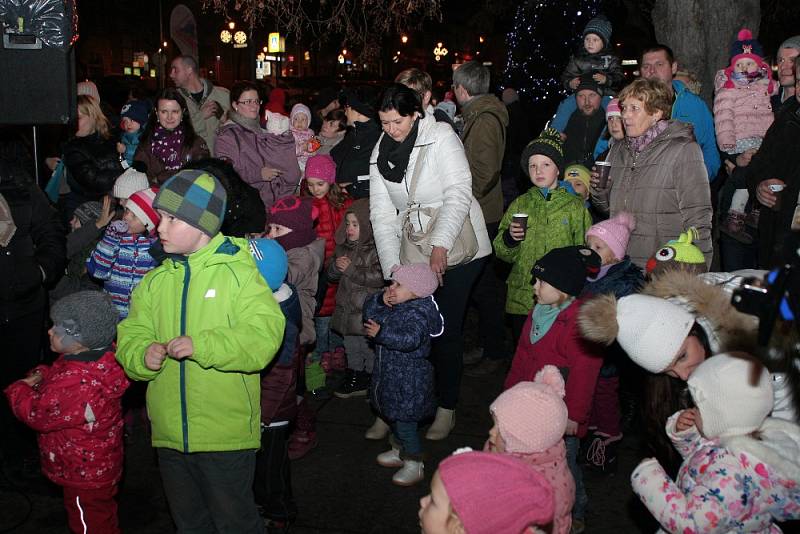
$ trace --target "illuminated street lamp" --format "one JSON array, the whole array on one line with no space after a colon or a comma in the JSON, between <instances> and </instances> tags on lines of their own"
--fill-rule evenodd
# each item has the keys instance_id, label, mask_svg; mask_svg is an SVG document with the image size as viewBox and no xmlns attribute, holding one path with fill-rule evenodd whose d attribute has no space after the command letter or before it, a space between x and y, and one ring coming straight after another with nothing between
<instances>
[{"instance_id":1,"label":"illuminated street lamp","mask_svg":"<svg viewBox=\"0 0 800 534\"><path fill-rule=\"evenodd\" d=\"M405 44L408 42L408 36L404 34L404 35L401 36L401 41L404 45Z\"/></svg>"},{"instance_id":2,"label":"illuminated street lamp","mask_svg":"<svg viewBox=\"0 0 800 534\"><path fill-rule=\"evenodd\" d=\"M483 36L479 36L479 41L480 43L484 43L485 42L485 38Z\"/></svg>"},{"instance_id":3,"label":"illuminated street lamp","mask_svg":"<svg viewBox=\"0 0 800 534\"><path fill-rule=\"evenodd\" d=\"M234 30L235 28L235 22L231 21L228 23L228 27L230 30Z\"/></svg>"},{"instance_id":4,"label":"illuminated street lamp","mask_svg":"<svg viewBox=\"0 0 800 534\"><path fill-rule=\"evenodd\" d=\"M438 42L436 47L434 48L433 53L437 62L441 60L445 56L448 54L448 50L444 47L442 42Z\"/></svg>"}]
</instances>

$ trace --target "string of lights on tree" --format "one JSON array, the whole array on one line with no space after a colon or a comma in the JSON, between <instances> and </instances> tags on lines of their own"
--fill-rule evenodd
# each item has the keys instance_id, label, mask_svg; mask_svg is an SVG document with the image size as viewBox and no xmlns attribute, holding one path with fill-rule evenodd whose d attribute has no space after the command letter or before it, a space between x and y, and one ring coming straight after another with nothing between
<instances>
[{"instance_id":1,"label":"string of lights on tree","mask_svg":"<svg viewBox=\"0 0 800 534\"><path fill-rule=\"evenodd\" d=\"M601 0L530 0L517 7L513 28L507 35L507 44L508 54L504 78L504 87L511 87L534 102L542 102L554 99L561 99L566 92L559 79L570 57L582 41L582 32L588 21L600 11Z\"/></svg>"}]
</instances>

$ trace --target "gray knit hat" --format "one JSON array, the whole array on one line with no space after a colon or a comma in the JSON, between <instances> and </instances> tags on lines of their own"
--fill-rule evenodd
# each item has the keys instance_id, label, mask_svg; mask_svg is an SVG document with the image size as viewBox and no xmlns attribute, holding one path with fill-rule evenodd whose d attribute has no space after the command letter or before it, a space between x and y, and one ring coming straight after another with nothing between
<instances>
[{"instance_id":1,"label":"gray knit hat","mask_svg":"<svg viewBox=\"0 0 800 534\"><path fill-rule=\"evenodd\" d=\"M102 291L87 290L71 294L59 300L52 306L50 314L54 324L55 335L61 339L62 343L67 347L75 341L90 349L97 349L110 346L116 335L116 327L119 317L119 313L108 295Z\"/></svg>"},{"instance_id":2,"label":"gray knit hat","mask_svg":"<svg viewBox=\"0 0 800 534\"><path fill-rule=\"evenodd\" d=\"M791 48L795 49L800 50L800 35L795 35L785 40L778 48Z\"/></svg>"},{"instance_id":3,"label":"gray knit hat","mask_svg":"<svg viewBox=\"0 0 800 534\"><path fill-rule=\"evenodd\" d=\"M226 210L227 194L220 182L211 174L201 170L181 170L164 183L153 201L153 208L162 210L213 237L219 232Z\"/></svg>"},{"instance_id":4,"label":"gray knit hat","mask_svg":"<svg viewBox=\"0 0 800 534\"><path fill-rule=\"evenodd\" d=\"M603 15L599 15L588 22L583 32L583 37L590 33L597 35L602 39L606 47L609 46L612 33L612 23Z\"/></svg>"}]
</instances>

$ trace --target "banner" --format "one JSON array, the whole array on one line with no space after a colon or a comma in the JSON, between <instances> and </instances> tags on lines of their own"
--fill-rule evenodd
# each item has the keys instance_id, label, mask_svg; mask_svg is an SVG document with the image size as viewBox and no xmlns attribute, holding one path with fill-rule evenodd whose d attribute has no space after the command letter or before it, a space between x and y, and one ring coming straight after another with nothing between
<instances>
[{"instance_id":1,"label":"banner","mask_svg":"<svg viewBox=\"0 0 800 534\"><path fill-rule=\"evenodd\" d=\"M172 11L170 18L170 34L171 38L177 45L182 55L192 56L195 60L199 61L198 54L198 47L197 28L195 19L190 9L182 4L178 4Z\"/></svg>"}]
</instances>

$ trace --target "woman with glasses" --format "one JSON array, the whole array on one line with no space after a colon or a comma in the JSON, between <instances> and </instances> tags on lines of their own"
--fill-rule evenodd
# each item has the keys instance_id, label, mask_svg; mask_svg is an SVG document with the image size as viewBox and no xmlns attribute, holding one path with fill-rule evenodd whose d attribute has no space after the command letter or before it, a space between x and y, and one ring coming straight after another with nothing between
<instances>
[{"instance_id":1,"label":"woman with glasses","mask_svg":"<svg viewBox=\"0 0 800 534\"><path fill-rule=\"evenodd\" d=\"M157 95L155 113L151 114L134 157L134 161L142 162L146 167L145 171L151 183L159 185L172 176L188 162L210 156L209 149L204 140L194 132L184 96L175 88L166 88Z\"/></svg>"},{"instance_id":2,"label":"woman with glasses","mask_svg":"<svg viewBox=\"0 0 800 534\"><path fill-rule=\"evenodd\" d=\"M230 162L245 182L257 189L266 210L270 208L278 198L293 194L300 180L300 171L295 154L295 144L293 134L288 130L280 134L273 134L262 128L259 119L261 103L257 87L253 83L245 81L234 85L230 90L231 106L227 120L218 130L214 151L217 157Z\"/></svg>"}]
</instances>

